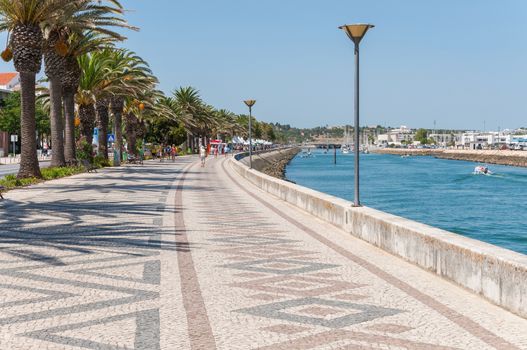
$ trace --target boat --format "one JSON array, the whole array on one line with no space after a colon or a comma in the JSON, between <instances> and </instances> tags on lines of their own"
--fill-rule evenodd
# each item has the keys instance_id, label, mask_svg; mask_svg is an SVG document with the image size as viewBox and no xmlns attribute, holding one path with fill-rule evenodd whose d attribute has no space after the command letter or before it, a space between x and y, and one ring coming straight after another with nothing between
<instances>
[{"instance_id":1,"label":"boat","mask_svg":"<svg viewBox=\"0 0 527 350\"><path fill-rule=\"evenodd\" d=\"M487 166L476 166L474 170L474 174L477 175L492 175L492 173L488 168Z\"/></svg>"},{"instance_id":2,"label":"boat","mask_svg":"<svg viewBox=\"0 0 527 350\"><path fill-rule=\"evenodd\" d=\"M314 157L310 150L309 149L307 150L303 150L300 156L302 158L309 158Z\"/></svg>"},{"instance_id":3,"label":"boat","mask_svg":"<svg viewBox=\"0 0 527 350\"><path fill-rule=\"evenodd\" d=\"M341 153L344 154L349 154L351 151L351 147L348 145L350 144L349 140L349 136L347 127L346 125L344 134L345 138L345 144L344 142L341 146Z\"/></svg>"}]
</instances>

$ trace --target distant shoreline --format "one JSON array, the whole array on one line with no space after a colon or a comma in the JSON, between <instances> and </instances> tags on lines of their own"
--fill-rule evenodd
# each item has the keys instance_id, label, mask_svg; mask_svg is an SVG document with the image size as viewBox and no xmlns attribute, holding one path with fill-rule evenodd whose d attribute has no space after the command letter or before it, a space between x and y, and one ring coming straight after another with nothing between
<instances>
[{"instance_id":1,"label":"distant shoreline","mask_svg":"<svg viewBox=\"0 0 527 350\"><path fill-rule=\"evenodd\" d=\"M423 149L403 149L384 148L370 151L373 153L399 155L426 156L433 156L437 158L455 160L459 160L491 164L504 165L522 167L527 167L527 151L494 150L459 150Z\"/></svg>"}]
</instances>

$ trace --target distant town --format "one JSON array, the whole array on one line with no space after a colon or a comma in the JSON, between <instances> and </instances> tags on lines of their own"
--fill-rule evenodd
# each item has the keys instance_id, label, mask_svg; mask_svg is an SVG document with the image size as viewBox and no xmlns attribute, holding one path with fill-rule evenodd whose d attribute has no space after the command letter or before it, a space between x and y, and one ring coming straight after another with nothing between
<instances>
[{"instance_id":1,"label":"distant town","mask_svg":"<svg viewBox=\"0 0 527 350\"><path fill-rule=\"evenodd\" d=\"M360 144L369 146L397 148L447 148L480 150L485 149L503 149L520 150L527 149L527 128L509 129L493 131L458 130L411 128L405 125L396 128L392 127L372 126L360 128ZM353 126L328 126L311 129L299 129L303 143L313 143L321 145L328 144L349 144L354 142Z\"/></svg>"}]
</instances>

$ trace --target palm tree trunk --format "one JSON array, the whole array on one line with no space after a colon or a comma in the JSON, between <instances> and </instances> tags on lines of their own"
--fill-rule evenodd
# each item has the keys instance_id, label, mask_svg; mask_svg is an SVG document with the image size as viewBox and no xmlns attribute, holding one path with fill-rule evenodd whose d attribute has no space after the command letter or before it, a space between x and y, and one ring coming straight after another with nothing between
<instances>
[{"instance_id":1,"label":"palm tree trunk","mask_svg":"<svg viewBox=\"0 0 527 350\"><path fill-rule=\"evenodd\" d=\"M121 162L123 147L122 125L122 112L118 112L114 114L115 132L115 148L117 152L117 157L114 162L115 167L116 166L120 166Z\"/></svg>"},{"instance_id":2,"label":"palm tree trunk","mask_svg":"<svg viewBox=\"0 0 527 350\"><path fill-rule=\"evenodd\" d=\"M85 138L87 143L92 146L93 140L93 131L95 126L96 118L96 113L94 104L90 104L86 105L79 105L79 115L81 123L81 136Z\"/></svg>"},{"instance_id":3,"label":"palm tree trunk","mask_svg":"<svg viewBox=\"0 0 527 350\"><path fill-rule=\"evenodd\" d=\"M51 136L52 146L53 144L51 166L54 167L62 167L66 165L64 150L64 137L63 133L64 131L62 117L62 90L60 78L54 77L50 77L49 80L50 102L51 105L50 112Z\"/></svg>"},{"instance_id":4,"label":"palm tree trunk","mask_svg":"<svg viewBox=\"0 0 527 350\"><path fill-rule=\"evenodd\" d=\"M137 130L139 127L139 122L136 116L132 113L128 113L126 116L126 138L128 146L128 152L136 157L138 156L136 146L137 148Z\"/></svg>"},{"instance_id":5,"label":"palm tree trunk","mask_svg":"<svg viewBox=\"0 0 527 350\"><path fill-rule=\"evenodd\" d=\"M115 157L114 162L114 166L121 166L121 160L123 147L122 124L122 116L124 104L124 100L119 97L112 99L111 108L114 119L115 135L115 143L114 147L117 153L117 157Z\"/></svg>"},{"instance_id":6,"label":"palm tree trunk","mask_svg":"<svg viewBox=\"0 0 527 350\"><path fill-rule=\"evenodd\" d=\"M98 153L104 157L104 159L108 160L108 132L109 116L109 112L108 101L104 99L99 100L101 101L97 101L96 107L97 117L97 126L99 130L98 139Z\"/></svg>"},{"instance_id":7,"label":"palm tree trunk","mask_svg":"<svg viewBox=\"0 0 527 350\"><path fill-rule=\"evenodd\" d=\"M66 163L69 164L76 164L75 136L75 124L74 126L75 113L74 92L69 89L63 89L63 96L65 127L65 147L64 151Z\"/></svg>"},{"instance_id":8,"label":"palm tree trunk","mask_svg":"<svg viewBox=\"0 0 527 350\"><path fill-rule=\"evenodd\" d=\"M37 154L36 129L35 106L35 94L36 74L34 73L20 72L21 100L21 161L19 171L17 177L22 178L32 177L41 178L41 176Z\"/></svg>"}]
</instances>

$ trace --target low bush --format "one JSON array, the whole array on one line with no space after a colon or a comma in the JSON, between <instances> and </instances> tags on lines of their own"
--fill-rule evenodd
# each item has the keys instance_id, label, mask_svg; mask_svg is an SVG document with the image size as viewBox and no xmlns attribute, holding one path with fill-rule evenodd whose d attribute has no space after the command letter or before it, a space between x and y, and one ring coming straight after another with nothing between
<instances>
[{"instance_id":1,"label":"low bush","mask_svg":"<svg viewBox=\"0 0 527 350\"><path fill-rule=\"evenodd\" d=\"M84 167L58 167L54 168L45 168L41 169L41 173L44 180L49 180L56 179L81 173L84 171Z\"/></svg>"},{"instance_id":2,"label":"low bush","mask_svg":"<svg viewBox=\"0 0 527 350\"><path fill-rule=\"evenodd\" d=\"M82 167L77 166L75 167L68 167L46 168L41 169L42 179L32 178L27 178L19 179L14 175L8 175L1 179L0 180L0 185L3 186L7 190L13 189L19 187L24 187L38 183L47 180L51 180L65 177L81 173L86 170Z\"/></svg>"},{"instance_id":3,"label":"low bush","mask_svg":"<svg viewBox=\"0 0 527 350\"><path fill-rule=\"evenodd\" d=\"M5 187L6 190L12 189L18 187L22 187L31 185L39 182L39 180L35 178L31 178L19 179L14 175L8 175L1 179L0 180L0 185Z\"/></svg>"},{"instance_id":4,"label":"low bush","mask_svg":"<svg viewBox=\"0 0 527 350\"><path fill-rule=\"evenodd\" d=\"M111 164L109 160L100 155L97 156L93 158L93 165L98 168L108 167L112 165Z\"/></svg>"}]
</instances>

